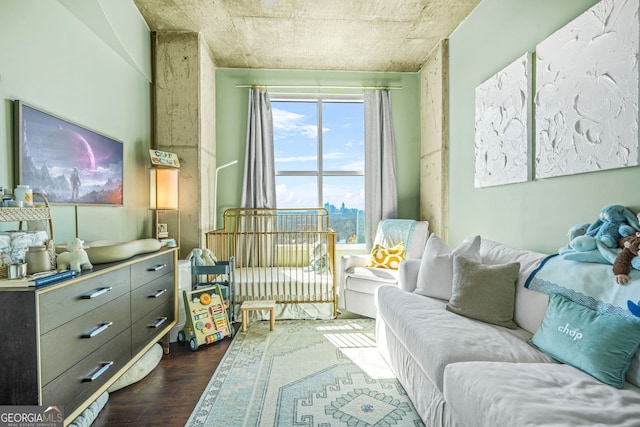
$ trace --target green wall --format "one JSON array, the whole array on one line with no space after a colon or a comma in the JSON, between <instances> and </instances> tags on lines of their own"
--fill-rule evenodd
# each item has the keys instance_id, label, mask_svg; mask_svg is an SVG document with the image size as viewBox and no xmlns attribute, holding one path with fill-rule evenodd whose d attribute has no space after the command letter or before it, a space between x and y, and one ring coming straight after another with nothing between
<instances>
[{"instance_id":1,"label":"green wall","mask_svg":"<svg viewBox=\"0 0 640 427\"><path fill-rule=\"evenodd\" d=\"M79 237L87 241L103 239L125 241L151 236L151 215L148 209L148 149L151 141L150 94L151 57L149 29L131 0L46 0L1 0L0 5L0 185L14 189L13 146L12 103L17 99L124 142L124 207L83 207L57 206L53 208L55 239L60 243L76 235L76 223ZM15 228L15 224L0 224L4 228Z\"/></svg>"},{"instance_id":2,"label":"green wall","mask_svg":"<svg viewBox=\"0 0 640 427\"><path fill-rule=\"evenodd\" d=\"M567 231L573 224L595 221L602 207L609 204L621 204L636 212L640 209L640 198L636 189L628 186L640 182L640 168L636 167L537 180L524 183L478 189L474 189L474 99L476 87L527 51L534 52L538 43L595 4L596 0L574 1L542 0L483 0L451 36L449 44L450 90L450 136L449 237L452 244L457 244L468 235L480 234L484 237L516 246L552 253L567 243Z\"/></svg>"},{"instance_id":3,"label":"green wall","mask_svg":"<svg viewBox=\"0 0 640 427\"><path fill-rule=\"evenodd\" d=\"M216 73L216 82L217 164L221 165L233 160L238 160L238 164L220 171L218 187L218 227L222 226L222 216L225 209L239 206L241 198L242 178L244 159L248 102L248 89L235 86L249 84L266 85L327 86L399 86L403 89L392 90L391 95L397 154L399 218L419 218L419 164L420 152L419 73L332 72L328 71L290 71L217 68ZM343 89L321 89L325 93L363 93L359 91ZM268 89L272 93L281 93L304 92L300 89L274 89ZM305 90L315 93L319 90Z\"/></svg>"}]
</instances>

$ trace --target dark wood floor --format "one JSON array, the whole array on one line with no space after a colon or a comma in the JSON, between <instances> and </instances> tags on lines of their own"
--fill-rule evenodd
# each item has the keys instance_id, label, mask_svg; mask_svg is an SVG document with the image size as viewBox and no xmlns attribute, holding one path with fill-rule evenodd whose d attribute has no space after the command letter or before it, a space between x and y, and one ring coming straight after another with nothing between
<instances>
[{"instance_id":1,"label":"dark wood floor","mask_svg":"<svg viewBox=\"0 0 640 427\"><path fill-rule=\"evenodd\" d=\"M194 353L187 346L176 343L170 343L170 353L164 356L157 367L142 380L110 394L106 405L92 425L92 427L123 426L147 426L180 427L184 426L220 361L231 343L231 338L226 338L221 341L200 347Z\"/></svg>"}]
</instances>

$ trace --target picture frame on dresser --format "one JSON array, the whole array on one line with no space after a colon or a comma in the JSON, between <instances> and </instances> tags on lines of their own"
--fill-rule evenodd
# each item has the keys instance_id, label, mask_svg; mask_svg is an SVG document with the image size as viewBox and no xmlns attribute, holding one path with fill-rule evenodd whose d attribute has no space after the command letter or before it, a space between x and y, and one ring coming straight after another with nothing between
<instances>
[{"instance_id":1,"label":"picture frame on dresser","mask_svg":"<svg viewBox=\"0 0 640 427\"><path fill-rule=\"evenodd\" d=\"M15 100L14 108L15 183L29 185L32 189L45 195L51 204L111 206L123 206L124 154L122 141L97 132L28 104L20 100Z\"/></svg>"}]
</instances>

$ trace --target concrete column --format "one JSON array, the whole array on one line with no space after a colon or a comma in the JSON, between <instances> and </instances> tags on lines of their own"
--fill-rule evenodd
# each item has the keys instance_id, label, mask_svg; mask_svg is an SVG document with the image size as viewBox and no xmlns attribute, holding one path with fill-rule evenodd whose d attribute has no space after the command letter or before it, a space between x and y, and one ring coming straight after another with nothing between
<instances>
[{"instance_id":1,"label":"concrete column","mask_svg":"<svg viewBox=\"0 0 640 427\"><path fill-rule=\"evenodd\" d=\"M208 46L198 33L167 31L154 34L155 69L154 76L154 121L155 147L160 150L176 153L181 163L179 204L180 208L181 249L180 256L185 257L194 247L205 247L204 233L210 230L213 212L212 199L215 167L215 67Z\"/></svg>"},{"instance_id":2,"label":"concrete column","mask_svg":"<svg viewBox=\"0 0 640 427\"><path fill-rule=\"evenodd\" d=\"M430 222L430 231L436 233L446 241L448 237L448 111L448 39L443 39L430 53L420 72L421 88L421 150L420 173L420 218Z\"/></svg>"}]
</instances>

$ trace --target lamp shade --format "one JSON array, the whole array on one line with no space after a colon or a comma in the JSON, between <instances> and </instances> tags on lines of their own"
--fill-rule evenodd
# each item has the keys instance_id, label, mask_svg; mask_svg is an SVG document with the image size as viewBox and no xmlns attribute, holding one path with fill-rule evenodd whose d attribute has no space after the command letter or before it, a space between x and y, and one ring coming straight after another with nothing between
<instances>
[{"instance_id":1,"label":"lamp shade","mask_svg":"<svg viewBox=\"0 0 640 427\"><path fill-rule=\"evenodd\" d=\"M179 170L177 169L163 168L154 168L150 170L150 208L162 210L178 209L178 190Z\"/></svg>"}]
</instances>

